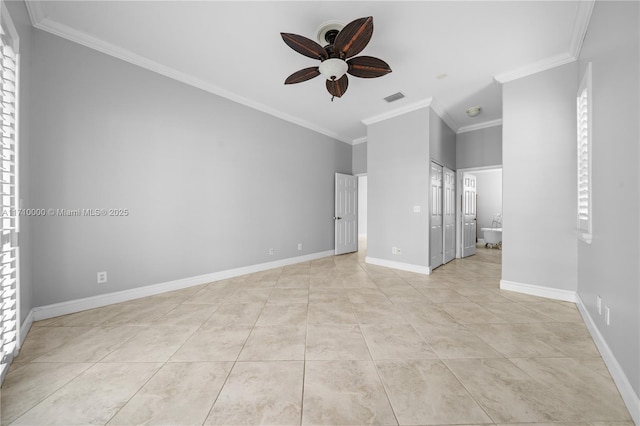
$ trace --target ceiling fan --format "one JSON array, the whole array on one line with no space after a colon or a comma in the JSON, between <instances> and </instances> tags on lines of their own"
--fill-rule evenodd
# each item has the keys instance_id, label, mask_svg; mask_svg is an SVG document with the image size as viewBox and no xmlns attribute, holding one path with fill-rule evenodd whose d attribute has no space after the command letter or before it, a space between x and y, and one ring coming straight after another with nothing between
<instances>
[{"instance_id":1,"label":"ceiling fan","mask_svg":"<svg viewBox=\"0 0 640 426\"><path fill-rule=\"evenodd\" d=\"M332 98L336 97L340 98L346 91L348 87L348 80L347 73L357 77L366 78L372 78L384 76L392 71L387 63L380 59L369 56L353 57L364 49L372 37L373 29L373 17L364 17L355 20L344 26L333 22L321 26L318 32L318 41L328 43L324 47L310 39L296 34L286 33L281 33L282 38L287 45L297 52L311 58L321 60L319 66L304 68L292 74L285 80L285 84L294 84L309 80L319 75L326 76L326 87Z\"/></svg>"}]
</instances>

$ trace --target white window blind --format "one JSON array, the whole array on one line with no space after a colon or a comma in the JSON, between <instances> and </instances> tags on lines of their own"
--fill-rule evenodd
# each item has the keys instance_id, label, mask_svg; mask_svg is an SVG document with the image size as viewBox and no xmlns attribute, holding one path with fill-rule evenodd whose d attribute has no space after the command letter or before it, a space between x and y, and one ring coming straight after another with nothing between
<instances>
[{"instance_id":1,"label":"white window blind","mask_svg":"<svg viewBox=\"0 0 640 426\"><path fill-rule=\"evenodd\" d=\"M592 173L591 166L592 146L591 141L592 133L591 129L592 123L591 68L591 63L589 63L577 94L577 190L578 194L577 199L577 215L578 229L580 237L587 242L591 242L592 224L592 193L591 189Z\"/></svg>"},{"instance_id":2,"label":"white window blind","mask_svg":"<svg viewBox=\"0 0 640 426\"><path fill-rule=\"evenodd\" d=\"M2 2L0 13L0 129L1 145L0 168L1 205L2 211L0 237L0 322L0 381L5 375L18 347L19 336L18 271L18 241L17 236L19 223L18 206L17 167L17 79L18 60L15 49L17 45L17 37L6 10L6 6Z\"/></svg>"}]
</instances>

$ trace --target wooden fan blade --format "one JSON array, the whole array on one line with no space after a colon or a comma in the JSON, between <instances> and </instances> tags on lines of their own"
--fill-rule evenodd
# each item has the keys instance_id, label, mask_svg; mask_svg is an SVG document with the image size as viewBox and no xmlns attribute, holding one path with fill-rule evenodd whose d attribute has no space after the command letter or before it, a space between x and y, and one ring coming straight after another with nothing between
<instances>
[{"instance_id":1,"label":"wooden fan blade","mask_svg":"<svg viewBox=\"0 0 640 426\"><path fill-rule=\"evenodd\" d=\"M358 56L360 57L353 58L347 61L349 67L347 72L352 75L363 78L371 78L380 77L389 73L392 71L386 62L378 58L367 56Z\"/></svg>"},{"instance_id":2,"label":"wooden fan blade","mask_svg":"<svg viewBox=\"0 0 640 426\"><path fill-rule=\"evenodd\" d=\"M318 67L311 67L309 68L302 69L292 74L286 79L285 84L293 84L303 82L311 79L321 74Z\"/></svg>"},{"instance_id":3,"label":"wooden fan blade","mask_svg":"<svg viewBox=\"0 0 640 426\"><path fill-rule=\"evenodd\" d=\"M331 95L337 97L341 97L346 91L348 87L348 78L346 74L338 80L327 80L326 85L327 89Z\"/></svg>"},{"instance_id":4,"label":"wooden fan blade","mask_svg":"<svg viewBox=\"0 0 640 426\"><path fill-rule=\"evenodd\" d=\"M280 33L285 43L294 50L299 53L310 58L323 60L328 58L328 55L324 48L314 41L305 37L299 35L288 33Z\"/></svg>"},{"instance_id":5,"label":"wooden fan blade","mask_svg":"<svg viewBox=\"0 0 640 426\"><path fill-rule=\"evenodd\" d=\"M341 58L348 58L354 56L359 53L365 48L372 36L373 30L373 17L365 17L353 21L345 26L337 35L334 42L334 52L337 52Z\"/></svg>"}]
</instances>

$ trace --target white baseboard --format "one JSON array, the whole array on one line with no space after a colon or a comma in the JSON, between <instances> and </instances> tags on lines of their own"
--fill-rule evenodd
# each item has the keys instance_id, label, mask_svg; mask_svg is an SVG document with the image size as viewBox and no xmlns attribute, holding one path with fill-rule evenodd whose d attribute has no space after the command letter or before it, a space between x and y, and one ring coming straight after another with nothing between
<instances>
[{"instance_id":1,"label":"white baseboard","mask_svg":"<svg viewBox=\"0 0 640 426\"><path fill-rule=\"evenodd\" d=\"M371 264L405 271L428 275L431 274L431 269L428 267L417 265L382 259L370 257L366 257L364 262Z\"/></svg>"},{"instance_id":2,"label":"white baseboard","mask_svg":"<svg viewBox=\"0 0 640 426\"><path fill-rule=\"evenodd\" d=\"M20 332L18 346L21 347L33 323L34 319L34 311L35 310L31 309L28 314L24 321L22 323L20 327Z\"/></svg>"},{"instance_id":3,"label":"white baseboard","mask_svg":"<svg viewBox=\"0 0 640 426\"><path fill-rule=\"evenodd\" d=\"M636 425L640 425L640 398L635 392L628 378L612 352L578 294L571 291L538 286L501 280L500 285L501 289L558 300L576 303L578 309L617 387L627 408L629 411Z\"/></svg>"},{"instance_id":4,"label":"white baseboard","mask_svg":"<svg viewBox=\"0 0 640 426\"><path fill-rule=\"evenodd\" d=\"M574 291L564 290L541 286L502 280L500 282L500 289L512 291L535 296L575 303L576 301L576 292Z\"/></svg>"},{"instance_id":5,"label":"white baseboard","mask_svg":"<svg viewBox=\"0 0 640 426\"><path fill-rule=\"evenodd\" d=\"M43 306L32 308L32 321L36 321L96 308L168 292L248 274L327 257L334 255L334 250L330 250L286 259L285 259L217 272L152 285L74 300Z\"/></svg>"},{"instance_id":6,"label":"white baseboard","mask_svg":"<svg viewBox=\"0 0 640 426\"><path fill-rule=\"evenodd\" d=\"M579 311L610 373L636 425L640 425L640 398L634 391L632 386L617 360L597 327L595 322L586 308L579 295L576 295L576 303Z\"/></svg>"}]
</instances>

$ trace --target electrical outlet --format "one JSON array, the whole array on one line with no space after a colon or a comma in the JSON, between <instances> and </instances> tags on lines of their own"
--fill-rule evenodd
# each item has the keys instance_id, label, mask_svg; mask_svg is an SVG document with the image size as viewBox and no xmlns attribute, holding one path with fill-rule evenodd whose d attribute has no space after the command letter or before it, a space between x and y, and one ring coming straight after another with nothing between
<instances>
[{"instance_id":1,"label":"electrical outlet","mask_svg":"<svg viewBox=\"0 0 640 426\"><path fill-rule=\"evenodd\" d=\"M107 272L105 271L101 272L98 272L97 275L97 283L101 284L107 282Z\"/></svg>"},{"instance_id":2,"label":"electrical outlet","mask_svg":"<svg viewBox=\"0 0 640 426\"><path fill-rule=\"evenodd\" d=\"M420 213L421 211L421 206L418 205L413 207L413 212L416 213Z\"/></svg>"},{"instance_id":3,"label":"electrical outlet","mask_svg":"<svg viewBox=\"0 0 640 426\"><path fill-rule=\"evenodd\" d=\"M269 251L269 255L274 255L275 251L274 248L270 248Z\"/></svg>"},{"instance_id":4,"label":"electrical outlet","mask_svg":"<svg viewBox=\"0 0 640 426\"><path fill-rule=\"evenodd\" d=\"M298 243L298 251L301 251L303 247L302 243Z\"/></svg>"},{"instance_id":5,"label":"electrical outlet","mask_svg":"<svg viewBox=\"0 0 640 426\"><path fill-rule=\"evenodd\" d=\"M596 301L598 313L600 315L602 315L602 300L600 296L597 296Z\"/></svg>"},{"instance_id":6,"label":"electrical outlet","mask_svg":"<svg viewBox=\"0 0 640 426\"><path fill-rule=\"evenodd\" d=\"M605 321L607 326L611 325L610 324L610 309L609 307L605 305Z\"/></svg>"},{"instance_id":7,"label":"electrical outlet","mask_svg":"<svg viewBox=\"0 0 640 426\"><path fill-rule=\"evenodd\" d=\"M392 254L396 255L398 251L397 247L392 247Z\"/></svg>"}]
</instances>

